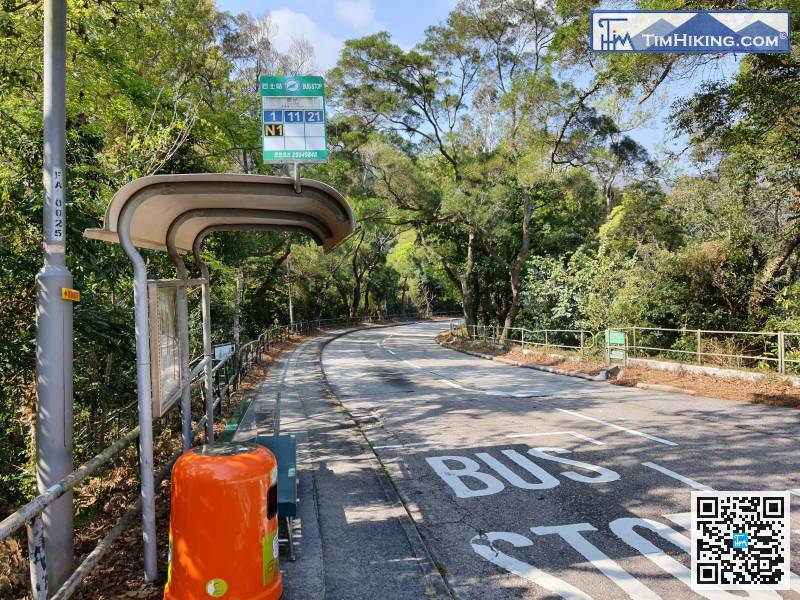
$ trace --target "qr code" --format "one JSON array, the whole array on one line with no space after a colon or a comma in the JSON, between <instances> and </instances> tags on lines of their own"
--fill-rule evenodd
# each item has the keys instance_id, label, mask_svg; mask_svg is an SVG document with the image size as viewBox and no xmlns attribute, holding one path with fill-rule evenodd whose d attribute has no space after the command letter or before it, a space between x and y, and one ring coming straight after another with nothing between
<instances>
[{"instance_id":1,"label":"qr code","mask_svg":"<svg viewBox=\"0 0 800 600\"><path fill-rule=\"evenodd\" d=\"M790 584L789 546L790 534L790 509L789 492L703 492L692 492L691 567L692 587L728 590L755 589L786 590Z\"/></svg>"}]
</instances>

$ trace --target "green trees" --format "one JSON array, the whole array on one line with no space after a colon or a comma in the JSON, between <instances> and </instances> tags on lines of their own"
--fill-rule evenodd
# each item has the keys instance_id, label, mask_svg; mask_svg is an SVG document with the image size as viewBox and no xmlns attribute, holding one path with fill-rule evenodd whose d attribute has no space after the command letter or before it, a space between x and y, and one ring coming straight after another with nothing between
<instances>
[{"instance_id":1,"label":"green trees","mask_svg":"<svg viewBox=\"0 0 800 600\"><path fill-rule=\"evenodd\" d=\"M603 174L604 196L610 207L616 177L645 159L642 149L618 129L611 118L585 103L596 88L582 89L556 76L556 56L549 51L561 28L568 28L577 16L564 13L555 3L477 1L461 2L444 24L427 29L425 40L407 53L393 43L387 32L347 42L338 66L331 72L335 105L373 138L358 154L374 179L376 192L389 206L389 217L396 225L411 224L420 247L435 257L458 293L468 325L476 323L479 316L503 324L503 339L514 324L520 308L524 267L531 251L548 252L547 244L562 244L562 251L575 246L564 239L581 239L585 225L596 226L601 215L596 185L588 175L587 163ZM571 234L562 231L566 220L573 229Z\"/></svg>"},{"instance_id":2,"label":"green trees","mask_svg":"<svg viewBox=\"0 0 800 600\"><path fill-rule=\"evenodd\" d=\"M135 398L131 269L119 247L82 238L84 228L97 227L113 192L133 178L156 173L229 171L274 174L278 169L262 164L255 78L259 72L302 71L313 68L313 51L301 40L287 53L276 53L270 40L274 33L267 20L221 14L211 1L155 0L144 3L68 2L67 104L68 262L83 301L75 306L75 366L76 464L107 444L135 419ZM3 2L0 12L0 328L0 518L33 494L31 459L35 360L35 276L41 265L42 12L40 3ZM299 235L246 233L212 236L205 249L214 282L212 304L215 341L231 341L236 268L244 267L243 338L253 337L275 321L287 322L288 280L292 281L296 320L346 316L336 286L362 287L349 307L359 315L376 311L379 305L398 306L401 297L400 276L385 265L394 232L382 231L383 241L376 246L376 228L365 227L367 243L356 252L357 273L325 271L319 250ZM348 151L338 152L333 163L306 171L341 188L358 204L371 196L361 183ZM144 252L153 277L174 277L174 270L164 253ZM190 305L193 337L199 339L199 313ZM334 144L348 131L332 132ZM351 240L342 250L345 254L355 247Z\"/></svg>"},{"instance_id":3,"label":"green trees","mask_svg":"<svg viewBox=\"0 0 800 600\"><path fill-rule=\"evenodd\" d=\"M731 328L796 327L800 293L799 160L800 89L798 11L793 12L794 47L791 55L751 55L740 59L734 76L692 92L671 109L671 127L689 143L681 156L652 157L636 142L634 130L652 114L666 83L691 79L719 56L591 55L588 51L588 13L595 1L464 0L413 49L402 49L387 32L347 41L336 68L328 72L330 163L304 167L304 174L335 185L353 205L361 229L328 257L298 235L243 233L212 237L205 247L214 282L215 340L229 340L237 269L243 268L242 328L245 338L287 317L290 291L296 320L461 308L467 323L497 324L505 338L513 326L601 329L613 324ZM256 81L260 72L302 73L314 70L313 50L301 40L282 53L270 42L276 33L269 19L219 13L210 1L156 0L132 5L69 2L68 102L69 262L84 301L76 307L76 414L81 423L103 423L111 414L133 415L130 270L119 248L82 239L82 230L97 225L112 191L136 177L153 173L220 171L279 174L284 171L261 161ZM29 461L35 309L34 278L41 261L41 7L36 3L4 3L0 18L0 329L0 464L15 466L0 470L0 513L31 491ZM86 453L116 433L110 429L85 435L77 450ZM157 253L146 253L154 276L174 276L168 260ZM676 2L659 2L657 8L684 8Z\"/></svg>"}]
</instances>

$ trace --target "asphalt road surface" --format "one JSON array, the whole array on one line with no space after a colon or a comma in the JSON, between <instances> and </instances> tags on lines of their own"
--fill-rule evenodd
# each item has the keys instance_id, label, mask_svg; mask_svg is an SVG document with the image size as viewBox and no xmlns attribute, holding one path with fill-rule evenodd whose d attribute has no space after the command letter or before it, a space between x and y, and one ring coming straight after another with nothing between
<instances>
[{"instance_id":1,"label":"asphalt road surface","mask_svg":"<svg viewBox=\"0 0 800 600\"><path fill-rule=\"evenodd\" d=\"M693 592L689 586L689 511L692 490L794 490L794 501L800 493L799 458L800 413L793 410L632 389L509 366L444 349L433 342L434 335L448 324L439 322L357 331L333 340L325 349L321 360L327 380L347 410L354 415L393 480L426 545L456 597L465 599L526 598L747 598L745 592ZM800 579L793 577L791 592L752 592L751 597L800 597ZM800 548L797 503L793 502L792 547ZM793 551L793 572L800 572L797 553Z\"/></svg>"}]
</instances>

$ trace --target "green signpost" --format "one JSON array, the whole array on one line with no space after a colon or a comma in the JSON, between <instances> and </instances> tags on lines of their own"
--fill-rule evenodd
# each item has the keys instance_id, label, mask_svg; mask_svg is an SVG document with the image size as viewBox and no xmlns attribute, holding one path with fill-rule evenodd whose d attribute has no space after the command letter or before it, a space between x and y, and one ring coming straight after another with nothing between
<instances>
[{"instance_id":1,"label":"green signpost","mask_svg":"<svg viewBox=\"0 0 800 600\"><path fill-rule=\"evenodd\" d=\"M624 346L625 342L625 332L620 331L611 330L607 332L607 340L606 340L609 345L617 345Z\"/></svg>"},{"instance_id":2,"label":"green signpost","mask_svg":"<svg viewBox=\"0 0 800 600\"><path fill-rule=\"evenodd\" d=\"M607 359L608 362L615 361L622 361L627 364L627 345L626 334L624 331L612 330L606 330L605 335Z\"/></svg>"},{"instance_id":3,"label":"green signpost","mask_svg":"<svg viewBox=\"0 0 800 600\"><path fill-rule=\"evenodd\" d=\"M262 108L262 124L263 158L265 162L281 163L325 162L329 157L326 134L326 122L323 78L319 76L261 76L259 85Z\"/></svg>"}]
</instances>

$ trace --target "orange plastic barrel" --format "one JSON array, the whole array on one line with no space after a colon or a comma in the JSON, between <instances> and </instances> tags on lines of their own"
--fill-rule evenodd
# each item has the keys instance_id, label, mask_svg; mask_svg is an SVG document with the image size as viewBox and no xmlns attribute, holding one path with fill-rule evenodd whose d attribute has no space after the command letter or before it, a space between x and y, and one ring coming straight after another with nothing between
<instances>
[{"instance_id":1,"label":"orange plastic barrel","mask_svg":"<svg viewBox=\"0 0 800 600\"><path fill-rule=\"evenodd\" d=\"M173 600L207 600L211 598L228 598L232 600L277 600L282 594L282 580L278 565L277 468L273 454L264 447L253 444L230 443L207 445L187 451L176 462L172 475L169 570L163 598Z\"/></svg>"}]
</instances>

